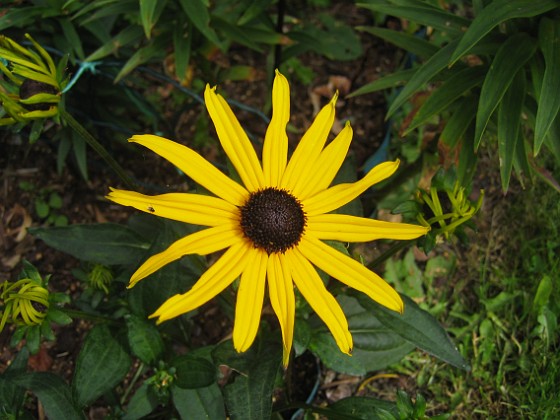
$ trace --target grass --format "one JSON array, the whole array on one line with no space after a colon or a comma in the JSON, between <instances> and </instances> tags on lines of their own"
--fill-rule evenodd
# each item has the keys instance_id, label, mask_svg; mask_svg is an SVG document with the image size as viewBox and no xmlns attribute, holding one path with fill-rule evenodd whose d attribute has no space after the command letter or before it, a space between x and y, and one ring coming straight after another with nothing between
<instances>
[{"instance_id":1,"label":"grass","mask_svg":"<svg viewBox=\"0 0 560 420\"><path fill-rule=\"evenodd\" d=\"M484 208L477 218L478 232L471 235L471 242L466 245L440 245L436 250L438 255L429 259L430 265L401 258L408 275L398 281L397 286L411 295L419 295L419 287L423 287L422 305L441 321L472 368L470 372L463 372L437 361L428 355L415 352L396 368L403 373L415 378L418 389L428 400L429 414L451 413L454 418L560 418L560 405L557 397L560 380L560 347L557 322L560 311L560 201L556 192L540 181L524 190L518 187L503 197L497 179L495 191L488 191Z\"/></svg>"}]
</instances>

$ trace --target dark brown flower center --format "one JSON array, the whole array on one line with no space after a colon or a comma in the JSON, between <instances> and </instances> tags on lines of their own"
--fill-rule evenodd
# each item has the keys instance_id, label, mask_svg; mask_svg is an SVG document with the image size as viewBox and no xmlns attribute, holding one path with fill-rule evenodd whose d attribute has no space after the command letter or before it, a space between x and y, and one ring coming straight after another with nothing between
<instances>
[{"instance_id":1,"label":"dark brown flower center","mask_svg":"<svg viewBox=\"0 0 560 420\"><path fill-rule=\"evenodd\" d=\"M265 250L268 254L275 253L282 253L298 244L303 234L306 224L306 216L301 204L295 197L285 190L270 187L250 194L249 199L241 208L241 227L244 235L252 241L255 247Z\"/></svg>"},{"instance_id":2,"label":"dark brown flower center","mask_svg":"<svg viewBox=\"0 0 560 420\"><path fill-rule=\"evenodd\" d=\"M37 94L41 93L56 94L58 93L57 89L53 86L45 83L36 81L31 79L26 79L20 87L19 91L19 95L21 99L27 99ZM49 110L50 105L46 103L40 103L38 104L27 104L23 106L30 111L37 110Z\"/></svg>"}]
</instances>

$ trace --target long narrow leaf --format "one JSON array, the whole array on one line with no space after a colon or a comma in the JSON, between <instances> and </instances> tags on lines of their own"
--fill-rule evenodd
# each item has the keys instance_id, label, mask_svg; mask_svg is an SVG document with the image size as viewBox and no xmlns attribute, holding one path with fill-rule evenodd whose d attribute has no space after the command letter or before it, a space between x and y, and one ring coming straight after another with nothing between
<instances>
[{"instance_id":1,"label":"long narrow leaf","mask_svg":"<svg viewBox=\"0 0 560 420\"><path fill-rule=\"evenodd\" d=\"M147 39L151 39L151 33L154 23L154 13L156 8L157 0L140 0L139 2L140 12L140 16L145 35Z\"/></svg>"},{"instance_id":2,"label":"long narrow leaf","mask_svg":"<svg viewBox=\"0 0 560 420\"><path fill-rule=\"evenodd\" d=\"M143 29L137 26L128 26L120 32L107 43L103 45L87 57L86 57L85 61L95 61L114 53L124 46L140 40L143 38Z\"/></svg>"},{"instance_id":3,"label":"long narrow leaf","mask_svg":"<svg viewBox=\"0 0 560 420\"><path fill-rule=\"evenodd\" d=\"M476 126L474 148L477 150L487 125L494 111L502 99L518 70L529 60L536 50L536 41L525 33L520 33L509 37L499 50L494 58L489 71L484 81L481 91L478 110L476 117Z\"/></svg>"},{"instance_id":4,"label":"long narrow leaf","mask_svg":"<svg viewBox=\"0 0 560 420\"><path fill-rule=\"evenodd\" d=\"M560 109L560 21L544 18L541 21L539 29L539 44L544 56L545 66L541 92L538 103L535 125L534 155L537 155L550 128Z\"/></svg>"},{"instance_id":5,"label":"long narrow leaf","mask_svg":"<svg viewBox=\"0 0 560 420\"><path fill-rule=\"evenodd\" d=\"M526 79L523 68L518 72L500 104L498 111L498 128L497 132L498 142L498 148L500 167L500 171L503 193L507 192L509 184L516 147L521 135L520 130L521 114L525 97L526 87Z\"/></svg>"},{"instance_id":6,"label":"long narrow leaf","mask_svg":"<svg viewBox=\"0 0 560 420\"><path fill-rule=\"evenodd\" d=\"M440 145L448 150L453 149L462 138L474 119L476 111L477 103L476 97L471 96L465 98L457 103L453 112L446 124L440 136Z\"/></svg>"},{"instance_id":7,"label":"long narrow leaf","mask_svg":"<svg viewBox=\"0 0 560 420\"><path fill-rule=\"evenodd\" d=\"M115 78L115 83L117 83L124 77L137 67L155 58L161 57L165 52L164 48L170 41L163 36L156 37L147 45L137 50L126 62Z\"/></svg>"},{"instance_id":8,"label":"long narrow leaf","mask_svg":"<svg viewBox=\"0 0 560 420\"><path fill-rule=\"evenodd\" d=\"M439 47L417 36L411 35L401 31L397 31L384 28L372 27L356 27L357 30L366 32L383 39L388 42L413 54L425 59L430 57L438 51Z\"/></svg>"},{"instance_id":9,"label":"long narrow leaf","mask_svg":"<svg viewBox=\"0 0 560 420\"><path fill-rule=\"evenodd\" d=\"M374 11L409 20L427 26L433 27L445 33L456 36L462 33L464 28L468 27L470 21L466 19L425 3L416 1L403 5L377 2L373 3L358 3L357 6Z\"/></svg>"},{"instance_id":10,"label":"long narrow leaf","mask_svg":"<svg viewBox=\"0 0 560 420\"><path fill-rule=\"evenodd\" d=\"M222 45L213 29L210 25L210 15L208 9L203 0L179 0L180 5L194 26L210 41L220 48L222 48Z\"/></svg>"},{"instance_id":11,"label":"long narrow leaf","mask_svg":"<svg viewBox=\"0 0 560 420\"><path fill-rule=\"evenodd\" d=\"M560 6L558 0L494 0L477 15L462 38L451 58L449 64L451 65L468 53L470 49L495 27L508 19L532 17L544 13L554 8Z\"/></svg>"},{"instance_id":12,"label":"long narrow leaf","mask_svg":"<svg viewBox=\"0 0 560 420\"><path fill-rule=\"evenodd\" d=\"M416 73L416 69L409 69L396 72L380 78L361 87L347 96L348 98L374 92L385 89L404 85Z\"/></svg>"},{"instance_id":13,"label":"long narrow leaf","mask_svg":"<svg viewBox=\"0 0 560 420\"><path fill-rule=\"evenodd\" d=\"M418 111L410 125L407 129L405 135L417 127L424 123L434 115L441 113L443 111L459 98L472 90L476 86L482 84L487 70L481 66L469 67L461 70L455 73L438 88L430 96Z\"/></svg>"},{"instance_id":14,"label":"long narrow leaf","mask_svg":"<svg viewBox=\"0 0 560 420\"><path fill-rule=\"evenodd\" d=\"M452 53L455 49L458 41L454 40L441 49L426 61L417 71L390 106L388 110L386 118L388 118L410 98L413 94L427 83L437 74L447 67L447 64Z\"/></svg>"}]
</instances>

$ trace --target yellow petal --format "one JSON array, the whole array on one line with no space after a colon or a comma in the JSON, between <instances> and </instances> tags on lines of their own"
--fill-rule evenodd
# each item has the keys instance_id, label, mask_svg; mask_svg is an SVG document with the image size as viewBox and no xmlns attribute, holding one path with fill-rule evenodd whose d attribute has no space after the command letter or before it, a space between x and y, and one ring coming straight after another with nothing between
<instances>
[{"instance_id":1,"label":"yellow petal","mask_svg":"<svg viewBox=\"0 0 560 420\"><path fill-rule=\"evenodd\" d=\"M322 214L307 217L307 222L306 231L311 233L315 237L319 239L330 240L336 240L344 242L366 242L379 239L386 239L407 240L414 239L427 233L429 229L423 226L410 224L389 222L340 214Z\"/></svg>"},{"instance_id":2,"label":"yellow petal","mask_svg":"<svg viewBox=\"0 0 560 420\"><path fill-rule=\"evenodd\" d=\"M373 185L389 177L395 172L399 164L399 160L382 163L371 169L365 177L353 183L338 184L320 192L313 196L306 199L302 200L303 207L308 216L327 213L344 205L357 197Z\"/></svg>"},{"instance_id":3,"label":"yellow petal","mask_svg":"<svg viewBox=\"0 0 560 420\"><path fill-rule=\"evenodd\" d=\"M215 89L207 85L204 95L206 106L211 118L214 123L218 137L225 152L233 164L246 187L250 191L255 191L265 186L264 181L264 175L253 146L242 127L224 98L215 93Z\"/></svg>"},{"instance_id":4,"label":"yellow petal","mask_svg":"<svg viewBox=\"0 0 560 420\"><path fill-rule=\"evenodd\" d=\"M239 352L244 352L252 345L258 330L260 323L266 280L267 256L266 252L255 249L249 255L246 269L243 271L237 293L237 299L235 311L235 320L233 332L233 340L234 348Z\"/></svg>"},{"instance_id":5,"label":"yellow petal","mask_svg":"<svg viewBox=\"0 0 560 420\"><path fill-rule=\"evenodd\" d=\"M398 293L380 277L355 260L345 255L308 234L306 234L298 244L298 248L303 255L312 263L319 268L348 286L364 293L374 300L390 309L402 313L403 309L403 303Z\"/></svg>"},{"instance_id":6,"label":"yellow petal","mask_svg":"<svg viewBox=\"0 0 560 420\"><path fill-rule=\"evenodd\" d=\"M230 247L202 276L188 293L175 295L162 304L149 318L158 317L158 323L168 320L188 312L199 307L220 293L228 286L242 273L246 266L250 252L254 250L250 245L244 242L240 242Z\"/></svg>"},{"instance_id":7,"label":"yellow petal","mask_svg":"<svg viewBox=\"0 0 560 420\"><path fill-rule=\"evenodd\" d=\"M225 224L219 226L210 228L194 233L176 241L164 251L152 256L144 262L132 276L128 288L132 287L138 282L171 262L176 260L186 255L193 254L206 255L226 248L242 241L236 224Z\"/></svg>"},{"instance_id":8,"label":"yellow petal","mask_svg":"<svg viewBox=\"0 0 560 420\"><path fill-rule=\"evenodd\" d=\"M131 191L112 189L106 198L116 203L126 206L130 206L142 211L158 216L191 224L207 226L215 226L227 223L231 223L239 219L239 211L237 207L230 203L220 198L198 194L176 193L171 193L153 196L146 195Z\"/></svg>"},{"instance_id":9,"label":"yellow petal","mask_svg":"<svg viewBox=\"0 0 560 420\"><path fill-rule=\"evenodd\" d=\"M350 355L353 346L352 341L352 337L348 329L348 323L342 309L336 300L326 289L323 282L312 265L308 261L296 248L287 252L287 258L290 258L293 266L293 280L296 286L306 300L317 314L325 323L331 332L338 346L343 353Z\"/></svg>"},{"instance_id":10,"label":"yellow petal","mask_svg":"<svg viewBox=\"0 0 560 420\"><path fill-rule=\"evenodd\" d=\"M287 166L281 182L281 187L292 191L295 187L300 179L310 175L310 168L315 162L324 146L334 121L335 113L335 104L338 96L338 92L327 105L320 110L312 124L303 136L295 150Z\"/></svg>"},{"instance_id":11,"label":"yellow petal","mask_svg":"<svg viewBox=\"0 0 560 420\"><path fill-rule=\"evenodd\" d=\"M264 142L262 155L264 178L265 185L275 187L279 186L286 167L288 147L288 138L286 132L286 126L290 117L290 94L288 81L277 69L272 91L272 105L273 111L272 118L267 130Z\"/></svg>"},{"instance_id":12,"label":"yellow petal","mask_svg":"<svg viewBox=\"0 0 560 420\"><path fill-rule=\"evenodd\" d=\"M311 196L325 189L330 185L340 168L347 154L352 138L352 129L348 121L345 126L330 144L326 146L319 156L312 168L310 168L310 176L300 179L294 188L293 194L301 200Z\"/></svg>"},{"instance_id":13,"label":"yellow petal","mask_svg":"<svg viewBox=\"0 0 560 420\"><path fill-rule=\"evenodd\" d=\"M295 312L295 299L291 274L291 268L290 261L284 254L271 254L268 259L267 270L267 275L269 290L269 296L271 304L280 324L283 340L283 361L284 367L288 365L293 339Z\"/></svg>"},{"instance_id":14,"label":"yellow petal","mask_svg":"<svg viewBox=\"0 0 560 420\"><path fill-rule=\"evenodd\" d=\"M234 205L239 206L244 204L248 196L248 192L241 186L229 178L204 158L193 150L185 146L162 137L151 135L135 135L129 141L138 143L148 148L164 158L176 166L197 183L213 193Z\"/></svg>"}]
</instances>

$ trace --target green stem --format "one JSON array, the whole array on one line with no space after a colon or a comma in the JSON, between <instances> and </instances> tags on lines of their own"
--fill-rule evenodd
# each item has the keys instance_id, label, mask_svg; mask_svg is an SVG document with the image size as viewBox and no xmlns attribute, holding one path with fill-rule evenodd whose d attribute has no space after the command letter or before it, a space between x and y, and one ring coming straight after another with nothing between
<instances>
[{"instance_id":1,"label":"green stem","mask_svg":"<svg viewBox=\"0 0 560 420\"><path fill-rule=\"evenodd\" d=\"M115 323L116 321L111 318L99 315L90 314L79 310L70 309L66 308L58 308L69 316L73 318L77 318L94 321L99 322Z\"/></svg>"},{"instance_id":2,"label":"green stem","mask_svg":"<svg viewBox=\"0 0 560 420\"><path fill-rule=\"evenodd\" d=\"M101 144L70 114L64 110L60 109L60 114L64 121L84 139L94 150L113 170L121 179L125 183L127 187L132 189L136 186L132 179Z\"/></svg>"},{"instance_id":3,"label":"green stem","mask_svg":"<svg viewBox=\"0 0 560 420\"><path fill-rule=\"evenodd\" d=\"M374 260L367 265L367 269L372 269L376 267L400 251L415 242L412 240L404 240L394 243L392 247L387 250Z\"/></svg>"}]
</instances>

